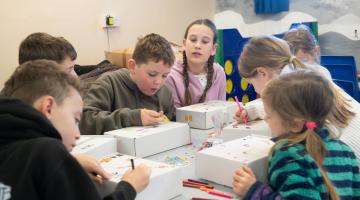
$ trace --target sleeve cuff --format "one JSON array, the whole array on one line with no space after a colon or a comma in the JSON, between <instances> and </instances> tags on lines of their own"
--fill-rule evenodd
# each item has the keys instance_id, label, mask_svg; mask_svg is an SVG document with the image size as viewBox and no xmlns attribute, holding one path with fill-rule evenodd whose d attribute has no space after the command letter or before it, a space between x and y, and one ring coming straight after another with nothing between
<instances>
[{"instance_id":1,"label":"sleeve cuff","mask_svg":"<svg viewBox=\"0 0 360 200\"><path fill-rule=\"evenodd\" d=\"M137 195L136 191L131 184L125 181L120 181L122 182L119 182L117 186L116 191L120 191L123 192L124 196L128 197L125 199L135 199L136 195Z\"/></svg>"},{"instance_id":2,"label":"sleeve cuff","mask_svg":"<svg viewBox=\"0 0 360 200\"><path fill-rule=\"evenodd\" d=\"M248 191L242 200L250 200L253 195L256 191L263 183L259 182L261 181L256 181L249 189Z\"/></svg>"},{"instance_id":3,"label":"sleeve cuff","mask_svg":"<svg viewBox=\"0 0 360 200\"><path fill-rule=\"evenodd\" d=\"M141 109L133 109L135 110L131 110L130 113L131 122L132 126L142 126L141 115Z\"/></svg>"}]
</instances>

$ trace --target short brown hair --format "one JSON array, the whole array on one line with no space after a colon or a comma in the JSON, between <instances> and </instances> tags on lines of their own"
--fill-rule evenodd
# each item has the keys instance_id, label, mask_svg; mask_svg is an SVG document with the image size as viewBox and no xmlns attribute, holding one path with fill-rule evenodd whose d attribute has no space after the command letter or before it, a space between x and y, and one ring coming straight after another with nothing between
<instances>
[{"instance_id":1,"label":"short brown hair","mask_svg":"<svg viewBox=\"0 0 360 200\"><path fill-rule=\"evenodd\" d=\"M55 61L58 63L60 63L68 57L72 60L74 60L78 57L76 51L72 45L67 40L62 37L54 37L49 34L45 33L38 32L31 34L22 41L19 48L19 63L20 65L27 61L39 59L46 59Z\"/></svg>"},{"instance_id":2,"label":"short brown hair","mask_svg":"<svg viewBox=\"0 0 360 200\"><path fill-rule=\"evenodd\" d=\"M137 64L141 64L146 63L149 61L157 62L162 61L166 64L170 66L174 65L175 57L173 51L169 42L163 37L157 34L153 33L151 33L142 38L140 38L136 45L132 58L134 59Z\"/></svg>"},{"instance_id":3,"label":"short brown hair","mask_svg":"<svg viewBox=\"0 0 360 200\"><path fill-rule=\"evenodd\" d=\"M17 98L23 101L32 105L37 99L45 95L49 95L53 97L58 104L61 104L65 98L69 95L71 87L80 93L80 87L79 80L69 75L61 69L60 65L53 61L45 60L37 60L33 61L29 61L17 67L15 71L11 76L5 83L2 95Z\"/></svg>"}]
</instances>

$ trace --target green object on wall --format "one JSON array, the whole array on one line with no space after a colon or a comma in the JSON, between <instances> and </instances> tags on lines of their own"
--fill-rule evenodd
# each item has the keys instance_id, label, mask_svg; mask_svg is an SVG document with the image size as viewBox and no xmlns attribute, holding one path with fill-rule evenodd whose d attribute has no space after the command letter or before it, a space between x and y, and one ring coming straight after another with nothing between
<instances>
[{"instance_id":1,"label":"green object on wall","mask_svg":"<svg viewBox=\"0 0 360 200\"><path fill-rule=\"evenodd\" d=\"M219 63L222 66L224 66L224 58L223 41L223 31L221 30L217 30L218 37L217 40L217 46L218 44L216 51L215 58L215 62Z\"/></svg>"}]
</instances>

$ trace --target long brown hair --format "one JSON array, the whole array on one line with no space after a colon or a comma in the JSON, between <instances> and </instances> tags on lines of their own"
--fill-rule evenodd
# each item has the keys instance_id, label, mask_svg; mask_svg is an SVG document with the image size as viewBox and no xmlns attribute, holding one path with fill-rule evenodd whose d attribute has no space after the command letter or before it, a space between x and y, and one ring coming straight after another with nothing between
<instances>
[{"instance_id":1,"label":"long brown hair","mask_svg":"<svg viewBox=\"0 0 360 200\"><path fill-rule=\"evenodd\" d=\"M258 67L267 67L280 74L281 70L287 65L291 65L295 68L306 69L306 66L292 54L289 45L283 40L275 37L269 36L263 36L261 37L255 37L249 40L245 46L241 55L238 62L238 67L240 75L245 78L251 78L256 76ZM348 126L349 122L356 114L350 110L351 107L349 103L335 87L331 85L332 90L335 95L335 109L333 109L331 114L328 117L329 122L337 127L342 128Z\"/></svg>"},{"instance_id":2,"label":"long brown hair","mask_svg":"<svg viewBox=\"0 0 360 200\"><path fill-rule=\"evenodd\" d=\"M189 89L189 81L188 68L187 59L185 51L183 51L183 76L185 88L185 101L186 105L188 105L192 104L192 98ZM212 81L214 72L213 63L214 65L214 56L211 55L208 60L207 65L207 83L203 93L198 101L203 103L206 98L206 94L212 85ZM212 30L214 36L213 39L213 44L215 44L217 40L217 34L216 27L212 21L208 19L200 19L191 23L187 28L185 32L184 39L186 39L187 38L189 29L194 25L204 25L208 27Z\"/></svg>"},{"instance_id":3,"label":"long brown hair","mask_svg":"<svg viewBox=\"0 0 360 200\"><path fill-rule=\"evenodd\" d=\"M299 133L290 133L276 143L275 147L277 144L286 142L289 146L304 143L307 152L315 161L320 170L324 182L331 200L336 200L340 199L333 184L327 175L326 170L323 166L323 162L327 151L324 143L321 138L316 132L319 128L323 127L329 114L334 107L334 94L330 83L324 78L316 73L303 70L295 72L283 75L269 82L263 92L262 96L265 106L269 106L273 112L276 112L280 118L284 126L291 127L292 122L296 119L301 119L304 123L311 121L316 123L317 128L313 129L308 129L304 126L303 131Z\"/></svg>"},{"instance_id":4,"label":"long brown hair","mask_svg":"<svg viewBox=\"0 0 360 200\"><path fill-rule=\"evenodd\" d=\"M254 77L257 73L257 67L267 67L272 69L280 73L283 68L287 65L293 65L294 68L305 68L305 65L299 61L296 57L293 56L287 43L283 40L270 36L264 36L260 37L255 37L249 40L245 46L243 50L239 59L238 66L239 72L243 78L249 78Z\"/></svg>"},{"instance_id":5,"label":"long brown hair","mask_svg":"<svg viewBox=\"0 0 360 200\"><path fill-rule=\"evenodd\" d=\"M301 51L310 55L314 58L314 61L318 64L320 64L320 50L316 48L318 48L318 44L316 39L314 36L308 29L305 25L301 25L296 28L292 29L285 33L283 39L288 42L289 45L291 50L294 55L298 53L301 49Z\"/></svg>"}]
</instances>

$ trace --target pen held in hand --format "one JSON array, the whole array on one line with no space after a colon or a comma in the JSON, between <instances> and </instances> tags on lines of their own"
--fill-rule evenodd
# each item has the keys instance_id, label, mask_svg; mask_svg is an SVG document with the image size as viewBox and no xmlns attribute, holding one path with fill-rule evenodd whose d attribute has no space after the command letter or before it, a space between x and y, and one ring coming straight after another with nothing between
<instances>
[{"instance_id":1,"label":"pen held in hand","mask_svg":"<svg viewBox=\"0 0 360 200\"><path fill-rule=\"evenodd\" d=\"M134 159L130 159L131 165L132 170L134 170L135 166L134 165Z\"/></svg>"}]
</instances>

